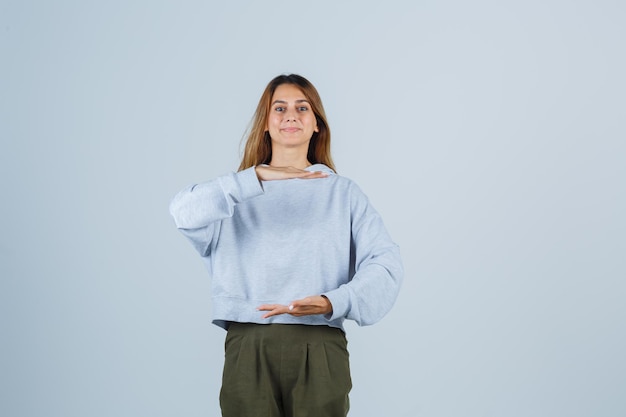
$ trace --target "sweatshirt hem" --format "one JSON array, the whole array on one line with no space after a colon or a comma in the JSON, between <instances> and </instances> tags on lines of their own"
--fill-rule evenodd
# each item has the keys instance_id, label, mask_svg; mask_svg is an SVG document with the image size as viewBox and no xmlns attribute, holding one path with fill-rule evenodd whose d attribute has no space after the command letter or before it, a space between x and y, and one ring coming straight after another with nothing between
<instances>
[{"instance_id":1,"label":"sweatshirt hem","mask_svg":"<svg viewBox=\"0 0 626 417\"><path fill-rule=\"evenodd\" d=\"M262 316L267 312L257 310L257 306L274 302L268 301L248 300L229 297L213 297L213 306L212 323L226 330L230 322L262 324L292 324L315 325L324 325L338 328L345 332L343 325L344 319L338 318L331 320L327 319L324 315L313 315L297 317L288 314L284 314L263 319Z\"/></svg>"}]
</instances>

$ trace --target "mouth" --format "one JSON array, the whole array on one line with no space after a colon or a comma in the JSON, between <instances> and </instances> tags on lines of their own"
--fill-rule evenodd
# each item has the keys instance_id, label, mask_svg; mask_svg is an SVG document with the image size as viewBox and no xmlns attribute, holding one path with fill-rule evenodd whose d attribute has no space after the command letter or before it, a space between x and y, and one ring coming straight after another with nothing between
<instances>
[{"instance_id":1,"label":"mouth","mask_svg":"<svg viewBox=\"0 0 626 417\"><path fill-rule=\"evenodd\" d=\"M300 130L299 128L295 127L289 127L281 129L283 132L290 133L294 133Z\"/></svg>"}]
</instances>

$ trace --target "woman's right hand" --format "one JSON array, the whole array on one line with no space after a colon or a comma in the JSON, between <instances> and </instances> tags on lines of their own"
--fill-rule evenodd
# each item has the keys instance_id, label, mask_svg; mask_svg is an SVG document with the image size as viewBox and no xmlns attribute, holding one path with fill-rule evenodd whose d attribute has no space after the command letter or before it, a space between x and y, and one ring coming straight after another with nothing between
<instances>
[{"instance_id":1,"label":"woman's right hand","mask_svg":"<svg viewBox=\"0 0 626 417\"><path fill-rule=\"evenodd\" d=\"M260 165L255 167L256 174L259 179L265 181L278 180L282 180L296 178L306 179L323 178L327 177L330 174L320 171L309 171L300 169L293 167L277 167L266 165Z\"/></svg>"}]
</instances>

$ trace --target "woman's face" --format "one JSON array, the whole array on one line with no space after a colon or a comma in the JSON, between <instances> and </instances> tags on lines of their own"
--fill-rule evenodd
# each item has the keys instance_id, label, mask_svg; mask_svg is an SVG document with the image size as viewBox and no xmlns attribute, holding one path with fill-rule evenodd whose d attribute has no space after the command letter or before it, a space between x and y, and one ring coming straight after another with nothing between
<instances>
[{"instance_id":1,"label":"woman's face","mask_svg":"<svg viewBox=\"0 0 626 417\"><path fill-rule=\"evenodd\" d=\"M278 147L285 147L289 148L302 147L307 151L309 142L314 132L318 132L318 128L316 118L311 106L303 93L297 86L290 84L282 84L276 88L272 98L266 128L271 137L273 151Z\"/></svg>"}]
</instances>

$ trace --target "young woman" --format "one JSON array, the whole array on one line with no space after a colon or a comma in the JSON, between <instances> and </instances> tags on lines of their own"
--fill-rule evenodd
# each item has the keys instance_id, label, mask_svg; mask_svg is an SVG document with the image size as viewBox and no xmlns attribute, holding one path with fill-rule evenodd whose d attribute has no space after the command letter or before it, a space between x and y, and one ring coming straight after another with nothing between
<instances>
[{"instance_id":1,"label":"young woman","mask_svg":"<svg viewBox=\"0 0 626 417\"><path fill-rule=\"evenodd\" d=\"M355 182L336 174L330 151L330 132L321 100L315 87L303 77L292 74L275 77L267 86L258 104L238 171L204 183L191 185L176 195L169 208L176 225L200 253L212 278L213 323L227 330L224 368L220 402L223 417L319 416L347 416L351 384L347 346L343 325L345 319L355 320L359 325L374 324L393 307L402 280L403 270L399 250L388 234L380 217Z\"/></svg>"}]
</instances>

